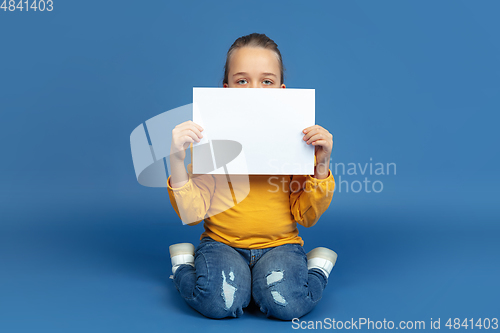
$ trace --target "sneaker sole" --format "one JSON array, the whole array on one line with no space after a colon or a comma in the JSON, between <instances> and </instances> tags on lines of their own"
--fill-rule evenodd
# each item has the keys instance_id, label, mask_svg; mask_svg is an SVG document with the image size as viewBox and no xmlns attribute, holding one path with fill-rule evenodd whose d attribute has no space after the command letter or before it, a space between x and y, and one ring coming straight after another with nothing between
<instances>
[{"instance_id":1,"label":"sneaker sole","mask_svg":"<svg viewBox=\"0 0 500 333\"><path fill-rule=\"evenodd\" d=\"M323 247L319 247L314 249L307 253L307 259L309 260L313 258L320 258L325 259L330 261L335 265L338 256L337 253L327 248Z\"/></svg>"},{"instance_id":2,"label":"sneaker sole","mask_svg":"<svg viewBox=\"0 0 500 333\"><path fill-rule=\"evenodd\" d=\"M176 256L178 255L189 254L194 255L195 249L194 245L190 243L178 243L180 244L176 244L169 246L170 257Z\"/></svg>"}]
</instances>

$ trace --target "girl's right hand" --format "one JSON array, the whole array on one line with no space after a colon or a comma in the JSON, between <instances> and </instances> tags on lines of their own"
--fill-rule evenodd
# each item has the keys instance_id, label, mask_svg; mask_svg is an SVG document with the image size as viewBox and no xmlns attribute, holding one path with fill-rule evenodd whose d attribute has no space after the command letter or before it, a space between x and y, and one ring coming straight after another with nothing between
<instances>
[{"instance_id":1,"label":"girl's right hand","mask_svg":"<svg viewBox=\"0 0 500 333\"><path fill-rule=\"evenodd\" d=\"M204 130L201 126L189 120L178 125L172 130L172 142L171 147L170 158L173 158L179 161L184 161L186 155L185 150L189 147L191 142L200 142L200 139L204 136L200 133Z\"/></svg>"}]
</instances>

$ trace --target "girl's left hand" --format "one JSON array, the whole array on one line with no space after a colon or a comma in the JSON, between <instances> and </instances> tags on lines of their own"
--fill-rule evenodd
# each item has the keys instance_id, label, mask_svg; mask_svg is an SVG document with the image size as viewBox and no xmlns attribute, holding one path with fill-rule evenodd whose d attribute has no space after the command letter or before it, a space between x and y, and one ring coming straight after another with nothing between
<instances>
[{"instance_id":1,"label":"girl's left hand","mask_svg":"<svg viewBox=\"0 0 500 333\"><path fill-rule=\"evenodd\" d=\"M318 125L315 125L308 127L303 130L304 135L303 139L307 144L311 144L315 146L316 164L329 165L330 157L333 145L333 135L329 133L326 129Z\"/></svg>"}]
</instances>

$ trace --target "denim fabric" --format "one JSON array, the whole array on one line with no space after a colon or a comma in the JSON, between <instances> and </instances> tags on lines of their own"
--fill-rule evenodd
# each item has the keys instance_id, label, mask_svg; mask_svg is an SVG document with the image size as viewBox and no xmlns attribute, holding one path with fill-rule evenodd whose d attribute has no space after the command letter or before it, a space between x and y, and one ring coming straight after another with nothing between
<instances>
[{"instance_id":1,"label":"denim fabric","mask_svg":"<svg viewBox=\"0 0 500 333\"><path fill-rule=\"evenodd\" d=\"M181 295L191 307L207 317L212 318L238 317L243 314L243 308L248 306L252 297L255 302L266 316L286 320L298 318L310 312L321 298L323 291L327 284L327 277L318 269L312 269L308 271L306 254L300 244L285 244L280 246L262 249L247 249L235 248L216 241L208 237L203 237L195 251L195 267L188 265L182 265L177 268L173 278L174 284Z\"/></svg>"}]
</instances>

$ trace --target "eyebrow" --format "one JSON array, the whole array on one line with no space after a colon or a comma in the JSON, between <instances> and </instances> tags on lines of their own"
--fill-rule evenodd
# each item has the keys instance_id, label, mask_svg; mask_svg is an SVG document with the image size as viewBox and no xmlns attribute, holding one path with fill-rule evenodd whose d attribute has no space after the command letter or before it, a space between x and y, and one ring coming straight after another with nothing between
<instances>
[{"instance_id":1,"label":"eyebrow","mask_svg":"<svg viewBox=\"0 0 500 333\"><path fill-rule=\"evenodd\" d=\"M264 73L262 73L262 75L271 76L277 77L274 73L266 72ZM240 75L240 74L242 75L249 74L246 72L240 72L236 73L232 76Z\"/></svg>"}]
</instances>

